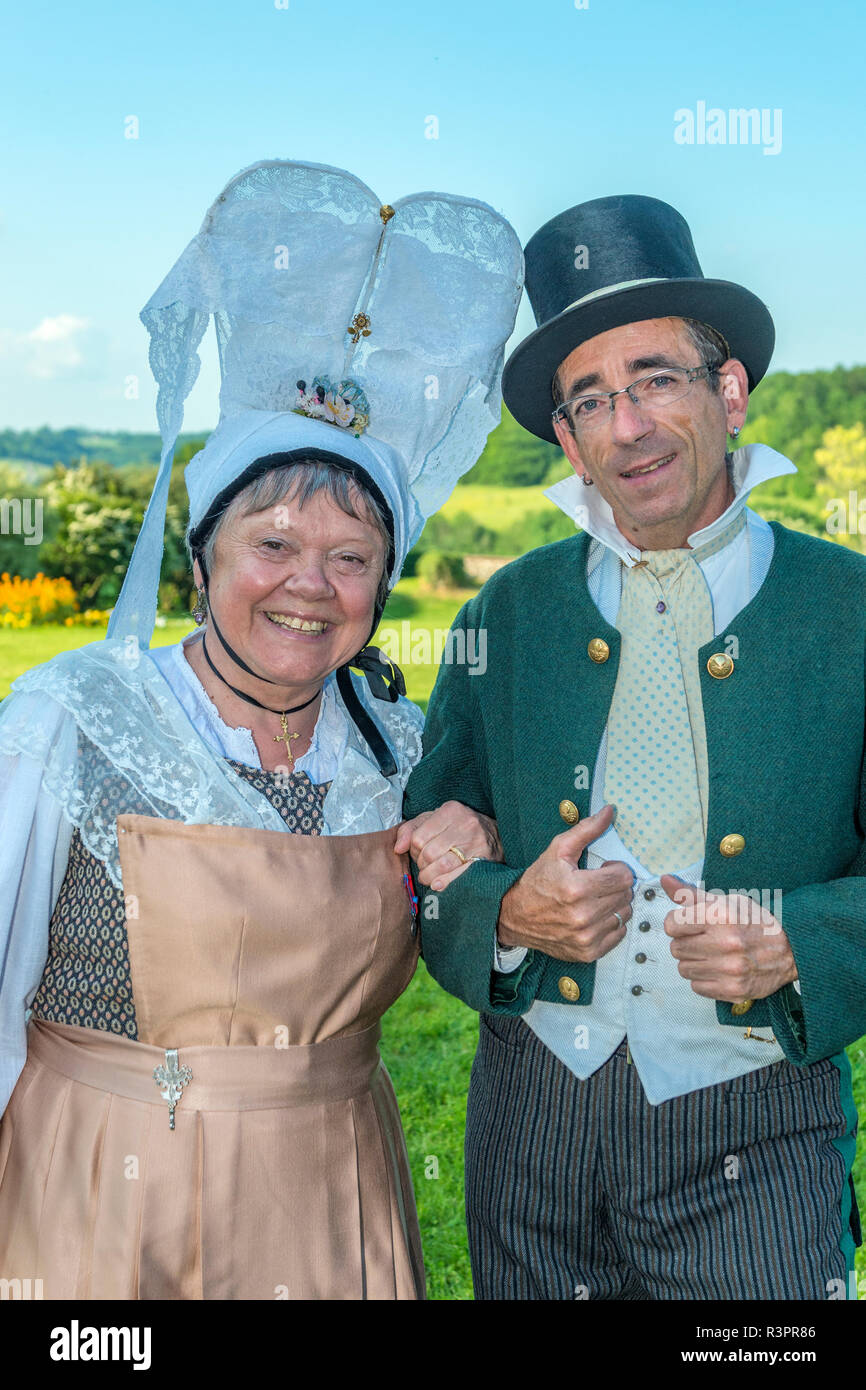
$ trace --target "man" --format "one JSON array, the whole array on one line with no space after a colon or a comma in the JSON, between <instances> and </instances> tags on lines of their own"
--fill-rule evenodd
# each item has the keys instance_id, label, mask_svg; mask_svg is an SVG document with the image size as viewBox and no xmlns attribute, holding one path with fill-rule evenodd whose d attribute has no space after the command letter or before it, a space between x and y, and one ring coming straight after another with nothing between
<instances>
[{"instance_id":1,"label":"man","mask_svg":"<svg viewBox=\"0 0 866 1390\"><path fill-rule=\"evenodd\" d=\"M576 475L548 491L583 531L504 566L459 613L454 628L487 632L487 672L443 664L429 705L423 759L407 786L408 817L454 797L497 819L505 863L476 862L442 893L427 893L420 916L426 962L437 981L482 1014L468 1102L466 1144L467 1215L476 1297L518 1299L819 1299L848 1297L859 1225L851 1178L857 1119L844 1047L866 1031L866 773L864 766L866 561L856 553L764 521L745 505L750 488L795 466L762 445L725 453L745 421L748 393L767 371L775 336L768 309L743 287L703 277L685 220L657 199L628 196L595 200L554 217L526 246L527 286L539 326L509 358L502 385L511 413L540 438L557 439ZM419 865L462 849L422 835L414 842Z\"/></svg>"}]
</instances>

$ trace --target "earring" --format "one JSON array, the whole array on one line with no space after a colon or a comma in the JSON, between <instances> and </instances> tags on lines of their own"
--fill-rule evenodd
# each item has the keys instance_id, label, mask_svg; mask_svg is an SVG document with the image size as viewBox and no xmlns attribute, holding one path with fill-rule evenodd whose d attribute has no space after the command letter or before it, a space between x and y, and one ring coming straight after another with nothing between
<instances>
[{"instance_id":1,"label":"earring","mask_svg":"<svg viewBox=\"0 0 866 1390\"><path fill-rule=\"evenodd\" d=\"M588 487L594 485L593 480L589 478L585 475L580 475L583 484Z\"/></svg>"},{"instance_id":2,"label":"earring","mask_svg":"<svg viewBox=\"0 0 866 1390\"><path fill-rule=\"evenodd\" d=\"M731 437L736 439L740 433L740 426L734 426L729 432Z\"/></svg>"},{"instance_id":3,"label":"earring","mask_svg":"<svg viewBox=\"0 0 866 1390\"><path fill-rule=\"evenodd\" d=\"M197 597L196 602L191 612L194 621L197 626L201 626L204 622L207 616L207 602L204 588L202 587L197 589Z\"/></svg>"}]
</instances>

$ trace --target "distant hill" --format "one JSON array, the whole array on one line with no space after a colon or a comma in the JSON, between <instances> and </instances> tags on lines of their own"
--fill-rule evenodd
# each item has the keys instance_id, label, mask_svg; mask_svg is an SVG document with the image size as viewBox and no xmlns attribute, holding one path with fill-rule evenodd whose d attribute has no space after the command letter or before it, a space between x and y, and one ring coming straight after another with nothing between
<instances>
[{"instance_id":1,"label":"distant hill","mask_svg":"<svg viewBox=\"0 0 866 1390\"><path fill-rule=\"evenodd\" d=\"M120 467L128 465L157 465L160 457L160 438L158 433L98 432L74 428L59 430L43 428L24 431L0 430L0 460L21 465L53 466L58 463L67 467L82 460L91 461L98 460ZM183 434L179 443L203 437L198 435Z\"/></svg>"},{"instance_id":2,"label":"distant hill","mask_svg":"<svg viewBox=\"0 0 866 1390\"><path fill-rule=\"evenodd\" d=\"M813 454L827 428L866 421L866 366L796 373L779 372L769 375L750 397L749 416L740 443L763 442L789 456L800 470L797 478L766 484L766 495L813 497L818 469ZM80 429L53 430L46 428L26 431L0 430L0 459L24 465L48 466L58 463L68 466L81 459L105 461L113 466L157 464L161 446L158 433L99 432ZM569 470L558 447L538 439L522 428L503 406L502 422L489 438L479 461L463 480L463 485L534 486L564 476ZM203 439L202 435L182 434L179 446Z\"/></svg>"}]
</instances>

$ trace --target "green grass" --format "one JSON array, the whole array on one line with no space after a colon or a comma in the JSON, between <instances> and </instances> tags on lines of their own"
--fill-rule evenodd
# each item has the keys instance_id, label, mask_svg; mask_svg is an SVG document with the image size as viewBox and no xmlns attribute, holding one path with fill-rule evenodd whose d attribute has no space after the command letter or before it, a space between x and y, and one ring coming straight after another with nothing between
<instances>
[{"instance_id":1,"label":"green grass","mask_svg":"<svg viewBox=\"0 0 866 1390\"><path fill-rule=\"evenodd\" d=\"M463 1211L463 1131L469 1074L477 1036L477 1016L434 984L422 964L408 990L388 1013L383 1026L383 1055L393 1080L404 1121L424 1245L429 1297L435 1300L470 1300L472 1293ZM12 677L59 652L99 640L102 630L45 626L17 632L0 632L0 695L7 693ZM390 599L379 630L409 622L411 634L448 628L458 607L470 593L441 596L423 595L415 579L403 580ZM411 660L404 666L409 696L425 707L435 675L435 665ZM866 1116L866 1042L865 1038L848 1049L853 1069L855 1098L861 1117ZM193 627L189 619L178 618L157 629L153 640L160 645L177 641ZM861 1144L855 1166L855 1182L866 1217L866 1155ZM462 489L456 495L476 491L519 494L525 502L534 489ZM862 1249L857 1254L857 1269L866 1298L866 1255ZM502 500L503 516L512 503L506 495ZM510 514L502 524L511 524L517 513Z\"/></svg>"},{"instance_id":2,"label":"green grass","mask_svg":"<svg viewBox=\"0 0 866 1390\"><path fill-rule=\"evenodd\" d=\"M437 632L443 640L460 606L477 591L473 589L440 596L423 593L416 578L402 579L389 599L373 644L382 645L385 633L393 634L388 640L398 644L396 651L386 649L401 668L406 681L407 696L425 710L436 675L438 663L417 658L435 654L433 637ZM430 635L430 642L419 641L425 633Z\"/></svg>"},{"instance_id":3,"label":"green grass","mask_svg":"<svg viewBox=\"0 0 866 1390\"><path fill-rule=\"evenodd\" d=\"M52 623L19 630L0 629L0 700L8 694L12 680L32 667L45 662L61 651L72 650L100 640L106 635L103 627L65 626ZM172 618L154 631L153 646L161 646L174 643L194 627L191 618Z\"/></svg>"},{"instance_id":4,"label":"green grass","mask_svg":"<svg viewBox=\"0 0 866 1390\"><path fill-rule=\"evenodd\" d=\"M440 1300L472 1300L472 1289L464 1215L463 1148L466 1097L478 1030L477 1015L437 986L421 963L412 984L384 1018L382 1052L397 1095L403 1119L421 1227L428 1284L428 1298Z\"/></svg>"}]
</instances>

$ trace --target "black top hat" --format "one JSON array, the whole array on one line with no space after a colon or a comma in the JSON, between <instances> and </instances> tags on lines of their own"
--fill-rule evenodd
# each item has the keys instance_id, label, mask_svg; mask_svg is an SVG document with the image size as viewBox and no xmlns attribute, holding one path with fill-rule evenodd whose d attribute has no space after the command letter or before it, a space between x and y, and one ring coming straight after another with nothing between
<instances>
[{"instance_id":1,"label":"black top hat","mask_svg":"<svg viewBox=\"0 0 866 1390\"><path fill-rule=\"evenodd\" d=\"M703 277L686 220L671 206L657 199L636 195L619 195L582 203L554 217L531 238L525 249L527 291L538 326L512 353L503 371L502 396L515 419L538 437L554 442L552 380L561 362L583 342L610 329L646 319L672 316L692 318L710 325L728 341L731 356L744 362L752 390L768 369L776 335L768 308L754 294L735 283Z\"/></svg>"}]
</instances>

